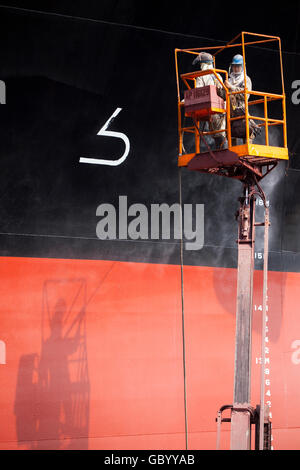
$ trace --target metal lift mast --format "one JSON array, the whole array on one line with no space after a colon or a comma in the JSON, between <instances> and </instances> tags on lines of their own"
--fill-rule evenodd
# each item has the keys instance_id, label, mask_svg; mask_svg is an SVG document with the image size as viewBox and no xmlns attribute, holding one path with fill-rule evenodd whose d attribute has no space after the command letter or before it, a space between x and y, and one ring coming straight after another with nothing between
<instances>
[{"instance_id":1,"label":"metal lift mast","mask_svg":"<svg viewBox=\"0 0 300 470\"><path fill-rule=\"evenodd\" d=\"M255 424L255 450L271 450L271 426L268 407L265 406L265 343L268 259L269 209L263 190L258 183L277 166L279 160L288 160L285 100L281 46L279 37L242 32L235 38L223 46L189 49L176 49L175 54L178 100L178 126L179 144L178 167L186 167L190 170L232 178L240 181L243 185L243 195L239 199L240 206L237 214L238 226L238 257L237 280L236 323L233 405L224 405L219 409L217 417L217 449L220 449L221 427L222 422L231 422L231 450L251 450L251 427ZM282 94L266 93L245 89L241 92L229 91L220 79L220 73L228 79L227 71L215 68L215 56L227 48L241 47L244 61L244 83L247 84L246 75L245 46L263 43L277 41L279 46L282 87ZM264 227L264 254L263 299L261 341L261 373L260 404L253 408L251 404L251 364L253 289L255 229L258 225ZM178 64L178 52L198 55L202 50L215 49L213 69L187 73L179 75L187 88L182 101L180 94ZM213 130L210 125L213 114L223 114L226 118L226 133L228 145L227 149L212 150L205 137L212 136L225 130ZM223 102L218 95L216 86L205 86L200 89L195 87L197 77L212 74L223 87L225 96ZM249 122L250 118L265 130L265 145L254 144L250 139ZM244 93L245 111L244 116L231 116L231 97L237 93ZM269 137L269 126L282 126L283 147L270 146ZM282 119L272 119L268 113L268 103L275 100L282 101ZM264 203L265 213L264 222L256 223L255 218L256 197L260 197ZM185 133L194 134L195 144L195 153L185 153L183 142ZM234 125L237 120L243 120L245 133L242 145L237 145L237 138L241 136L234 133ZM263 104L264 117L252 115L249 110L250 106ZM245 35L260 37L257 41L245 42ZM209 131L200 130L202 121L209 123ZM224 410L231 410L230 418L223 418ZM185 126L186 117L192 119L192 125ZM205 143L206 151L201 152L200 142ZM248 100L250 95L255 95L255 100ZM241 36L241 43L236 42ZM184 109L184 118L181 117ZM194 88L190 86L193 81Z\"/></svg>"},{"instance_id":2,"label":"metal lift mast","mask_svg":"<svg viewBox=\"0 0 300 470\"><path fill-rule=\"evenodd\" d=\"M245 185L244 191L244 195L240 200L240 206L238 220L239 224L238 233L238 264L237 287L236 322L235 362L234 379L234 401L231 416L231 449L250 449L250 423L251 411L250 406L251 356L252 317L253 283L255 224L255 199L253 195L253 189L251 185Z\"/></svg>"},{"instance_id":3,"label":"metal lift mast","mask_svg":"<svg viewBox=\"0 0 300 470\"><path fill-rule=\"evenodd\" d=\"M259 431L259 449L264 449L264 378L265 356L266 309L267 287L268 240L269 212L264 194L260 194L265 205L265 221L261 224L255 224L255 186L251 184L244 184L244 195L240 200L240 207L238 215L238 265L237 288L236 321L235 358L234 383L234 401L231 413L231 450L251 449L251 423L256 424L257 434ZM255 229L256 225L263 225L265 230L264 258L263 305L262 319L261 374L261 396L259 409L254 410L251 406L250 398L251 390L251 357L252 333L253 287L254 261Z\"/></svg>"}]
</instances>

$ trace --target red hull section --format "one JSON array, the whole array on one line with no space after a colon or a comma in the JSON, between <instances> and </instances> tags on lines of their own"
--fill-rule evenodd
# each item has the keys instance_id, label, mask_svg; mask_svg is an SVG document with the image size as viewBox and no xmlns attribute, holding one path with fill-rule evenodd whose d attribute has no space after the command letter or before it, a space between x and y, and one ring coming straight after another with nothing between
<instances>
[{"instance_id":1,"label":"red hull section","mask_svg":"<svg viewBox=\"0 0 300 470\"><path fill-rule=\"evenodd\" d=\"M1 311L0 331L1 349L0 366L1 384L0 397L2 418L0 422L0 448L5 449L183 449L185 445L180 266L119 262L51 259L1 258ZM185 266L184 271L185 325L186 329L188 437L190 449L215 449L216 435L216 413L219 406L232 403L234 353L236 269ZM271 406L275 449L300 449L300 411L298 386L300 361L300 330L297 311L300 273L269 272L269 361L269 399ZM252 405L259 403L259 358L262 272L256 271L254 285L253 350L253 382ZM228 426L224 425L221 447L228 448L229 439Z\"/></svg>"}]
</instances>

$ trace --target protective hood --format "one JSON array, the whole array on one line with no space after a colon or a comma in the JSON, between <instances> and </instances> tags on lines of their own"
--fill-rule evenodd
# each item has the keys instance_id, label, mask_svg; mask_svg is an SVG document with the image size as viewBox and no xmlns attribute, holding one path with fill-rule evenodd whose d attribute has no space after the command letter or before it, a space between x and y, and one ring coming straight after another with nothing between
<instances>
[{"instance_id":1,"label":"protective hood","mask_svg":"<svg viewBox=\"0 0 300 470\"><path fill-rule=\"evenodd\" d=\"M230 79L232 83L236 85L240 83L244 80L244 72L243 67L241 71L241 72L236 73L232 71L232 65L230 65L228 74ZM247 75L247 70L246 73Z\"/></svg>"}]
</instances>

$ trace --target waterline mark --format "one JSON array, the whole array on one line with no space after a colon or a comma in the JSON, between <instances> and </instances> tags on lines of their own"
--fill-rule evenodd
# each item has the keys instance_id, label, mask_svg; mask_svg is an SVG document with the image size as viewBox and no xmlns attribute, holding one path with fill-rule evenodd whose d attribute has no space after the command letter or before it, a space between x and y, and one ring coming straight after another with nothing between
<instances>
[{"instance_id":1,"label":"waterline mark","mask_svg":"<svg viewBox=\"0 0 300 470\"><path fill-rule=\"evenodd\" d=\"M170 206L166 203L158 204L151 204L150 213L146 205L139 203L132 204L128 207L127 195L120 195L117 210L114 205L109 203L103 203L98 206L96 212L96 216L101 218L97 224L96 229L96 234L99 239L104 240L124 240L128 239L135 240L168 240L172 239L180 241L182 233L185 240L184 246L186 250L199 250L203 248L204 244L204 204L196 204L193 211L193 204L184 204L181 209L180 204L175 203Z\"/></svg>"}]
</instances>

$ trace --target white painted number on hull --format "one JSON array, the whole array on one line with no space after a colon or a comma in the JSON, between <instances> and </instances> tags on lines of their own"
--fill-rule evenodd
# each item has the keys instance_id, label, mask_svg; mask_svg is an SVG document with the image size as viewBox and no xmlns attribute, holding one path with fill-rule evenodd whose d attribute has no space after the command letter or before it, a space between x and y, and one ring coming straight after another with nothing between
<instances>
[{"instance_id":1,"label":"white painted number on hull","mask_svg":"<svg viewBox=\"0 0 300 470\"><path fill-rule=\"evenodd\" d=\"M123 133L111 131L107 130L109 126L112 121L120 112L123 108L117 108L111 116L97 134L98 135L117 138L123 140L125 144L125 150L123 154L120 158L116 160L104 159L97 158L81 157L79 160L80 163L96 164L101 165L117 166L123 163L126 159L129 153L130 147L130 143L128 137Z\"/></svg>"}]
</instances>

